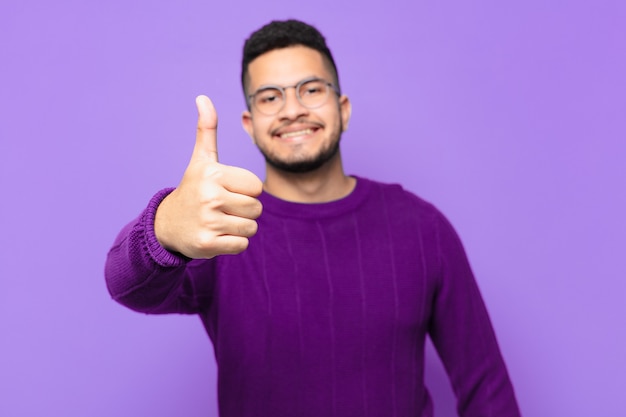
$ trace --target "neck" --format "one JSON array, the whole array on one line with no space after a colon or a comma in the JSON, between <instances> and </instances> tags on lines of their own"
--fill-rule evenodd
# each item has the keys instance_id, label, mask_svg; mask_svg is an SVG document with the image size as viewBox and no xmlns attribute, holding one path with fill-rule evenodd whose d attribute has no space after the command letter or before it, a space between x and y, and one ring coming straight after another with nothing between
<instances>
[{"instance_id":1,"label":"neck","mask_svg":"<svg viewBox=\"0 0 626 417\"><path fill-rule=\"evenodd\" d=\"M352 192L356 184L356 179L345 175L343 169L339 152L333 158L317 170L305 173L291 173L279 170L266 164L266 179L264 183L264 190L278 198L288 201L303 203L322 203L337 200L345 197Z\"/></svg>"}]
</instances>

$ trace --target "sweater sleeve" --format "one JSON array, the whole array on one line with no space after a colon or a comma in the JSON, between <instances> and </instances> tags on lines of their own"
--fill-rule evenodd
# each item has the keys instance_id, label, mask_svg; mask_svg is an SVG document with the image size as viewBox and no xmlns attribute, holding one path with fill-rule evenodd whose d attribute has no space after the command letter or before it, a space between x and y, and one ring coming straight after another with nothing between
<instances>
[{"instance_id":1,"label":"sweater sleeve","mask_svg":"<svg viewBox=\"0 0 626 417\"><path fill-rule=\"evenodd\" d=\"M437 234L439 253L440 271L430 326L430 336L448 374L457 399L457 410L460 417L519 417L520 414L511 382L494 333L487 311L460 240L449 222L439 213L437 224Z\"/></svg>"},{"instance_id":2,"label":"sweater sleeve","mask_svg":"<svg viewBox=\"0 0 626 417\"><path fill-rule=\"evenodd\" d=\"M105 278L108 290L113 299L129 308L140 312L156 314L170 313L194 314L205 308L209 298L208 278L194 279L189 266L193 261L181 255L170 252L159 244L154 231L154 222L156 211L160 203L173 189L169 188L160 191L151 199L147 208L134 220L121 230L108 254L105 265Z\"/></svg>"}]
</instances>

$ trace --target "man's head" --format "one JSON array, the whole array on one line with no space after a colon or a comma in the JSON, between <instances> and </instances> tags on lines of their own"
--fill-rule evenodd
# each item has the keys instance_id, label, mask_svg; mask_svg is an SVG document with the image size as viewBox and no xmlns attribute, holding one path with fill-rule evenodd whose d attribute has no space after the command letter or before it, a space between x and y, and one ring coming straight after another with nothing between
<instances>
[{"instance_id":1,"label":"man's head","mask_svg":"<svg viewBox=\"0 0 626 417\"><path fill-rule=\"evenodd\" d=\"M297 20L288 20L284 21L272 21L253 33L245 42L243 52L241 75L242 88L246 97L248 96L249 78L248 68L250 63L257 58L262 55L273 50L299 45L308 47L321 53L329 70L333 77L332 81L338 90L340 90L337 68L330 50L327 45L324 37L317 29L312 26Z\"/></svg>"},{"instance_id":2,"label":"man's head","mask_svg":"<svg viewBox=\"0 0 626 417\"><path fill-rule=\"evenodd\" d=\"M242 115L242 125L266 159L269 168L282 172L301 173L314 171L328 164L340 164L339 145L341 134L347 127L351 111L350 103L347 97L341 94L337 82L337 73L334 61L322 35L314 28L301 22L291 20L284 22L272 22L251 35L245 44L242 68L242 82L248 108Z\"/></svg>"}]
</instances>

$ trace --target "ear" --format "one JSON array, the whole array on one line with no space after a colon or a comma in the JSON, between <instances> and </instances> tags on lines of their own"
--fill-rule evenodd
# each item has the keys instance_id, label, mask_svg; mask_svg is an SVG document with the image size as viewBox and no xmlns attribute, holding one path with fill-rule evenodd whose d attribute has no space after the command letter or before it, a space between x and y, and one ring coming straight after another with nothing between
<instances>
[{"instance_id":1,"label":"ear","mask_svg":"<svg viewBox=\"0 0 626 417\"><path fill-rule=\"evenodd\" d=\"M252 140L252 142L256 144L253 133L253 125L251 112L247 110L242 113L242 126L243 128L250 137Z\"/></svg>"},{"instance_id":2,"label":"ear","mask_svg":"<svg viewBox=\"0 0 626 417\"><path fill-rule=\"evenodd\" d=\"M348 128L349 123L351 116L352 110L351 103L348 97L344 95L339 97L340 116L342 120L342 131L345 132Z\"/></svg>"}]
</instances>

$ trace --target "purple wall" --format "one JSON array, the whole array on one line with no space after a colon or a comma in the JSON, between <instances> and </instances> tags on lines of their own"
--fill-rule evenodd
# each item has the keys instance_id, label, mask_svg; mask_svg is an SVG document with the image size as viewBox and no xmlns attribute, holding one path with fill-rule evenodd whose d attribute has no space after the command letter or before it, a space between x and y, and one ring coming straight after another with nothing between
<instances>
[{"instance_id":1,"label":"purple wall","mask_svg":"<svg viewBox=\"0 0 626 417\"><path fill-rule=\"evenodd\" d=\"M85 1L2 0L0 11L0 416L125 417L216 416L215 370L210 343L196 317L138 315L113 303L106 292L102 273L105 255L117 231L142 209L156 189L177 184L193 147L196 114L193 97L202 92L214 98L220 117L221 162L245 166L262 176L263 162L239 125L243 102L238 80L241 45L249 33L272 18L298 17L314 23L325 33L337 59L345 92L353 99L354 115L343 145L348 172L399 183L439 206L456 226L464 241L484 295L525 416L626 416L626 320L626 3L620 0L551 2L545 0L460 2L446 5L431 1L339 2L328 0L302 5L283 0L268 5L246 0L233 7L198 1ZM454 416L449 385L432 350L427 371L439 417Z\"/></svg>"}]
</instances>

